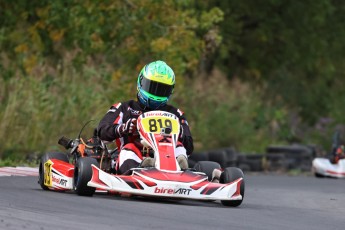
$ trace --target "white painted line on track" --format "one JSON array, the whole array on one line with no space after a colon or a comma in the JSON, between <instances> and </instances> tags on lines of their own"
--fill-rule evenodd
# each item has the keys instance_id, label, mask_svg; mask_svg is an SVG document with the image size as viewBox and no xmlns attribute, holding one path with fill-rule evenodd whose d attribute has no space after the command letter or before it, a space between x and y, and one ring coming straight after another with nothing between
<instances>
[{"instance_id":1,"label":"white painted line on track","mask_svg":"<svg viewBox=\"0 0 345 230\"><path fill-rule=\"evenodd\" d=\"M0 176L38 176L38 168L26 167L0 167Z\"/></svg>"}]
</instances>

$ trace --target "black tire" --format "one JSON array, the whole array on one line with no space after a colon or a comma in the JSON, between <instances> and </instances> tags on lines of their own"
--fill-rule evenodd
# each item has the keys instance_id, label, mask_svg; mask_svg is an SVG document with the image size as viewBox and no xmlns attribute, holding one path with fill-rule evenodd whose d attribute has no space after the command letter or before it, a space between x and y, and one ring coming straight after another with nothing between
<instances>
[{"instance_id":1,"label":"black tire","mask_svg":"<svg viewBox=\"0 0 345 230\"><path fill-rule=\"evenodd\" d=\"M212 179L212 173L214 169L221 169L221 167L219 163L211 161L199 161L194 165L194 169L198 172L202 172L206 174L208 176L208 180L211 181Z\"/></svg>"},{"instance_id":2,"label":"black tire","mask_svg":"<svg viewBox=\"0 0 345 230\"><path fill-rule=\"evenodd\" d=\"M227 147L229 148L225 148L227 161L226 164L226 166L222 168L231 167L236 167L237 164L239 159L238 160L239 156L239 153L232 147Z\"/></svg>"},{"instance_id":3,"label":"black tire","mask_svg":"<svg viewBox=\"0 0 345 230\"><path fill-rule=\"evenodd\" d=\"M194 152L194 153L190 155L189 159L196 161L194 162L203 161L208 161L209 159L209 153L207 152Z\"/></svg>"},{"instance_id":4,"label":"black tire","mask_svg":"<svg viewBox=\"0 0 345 230\"><path fill-rule=\"evenodd\" d=\"M250 172L251 170L251 169L250 165L245 163L242 163L238 165L238 169L239 168L244 172Z\"/></svg>"},{"instance_id":5,"label":"black tire","mask_svg":"<svg viewBox=\"0 0 345 230\"><path fill-rule=\"evenodd\" d=\"M242 202L244 198L244 192L245 188L244 175L241 169L234 167L227 167L222 173L220 179L220 183L224 183L223 184L232 182L240 178L244 178L243 179L240 186L240 193L242 196L242 200L221 200L221 203L225 206L237 207L237 206L241 205Z\"/></svg>"},{"instance_id":6,"label":"black tire","mask_svg":"<svg viewBox=\"0 0 345 230\"><path fill-rule=\"evenodd\" d=\"M264 155L262 154L250 154L246 156L246 159L248 164L251 168L252 171L263 171L263 163Z\"/></svg>"},{"instance_id":7,"label":"black tire","mask_svg":"<svg viewBox=\"0 0 345 230\"><path fill-rule=\"evenodd\" d=\"M270 171L281 171L285 172L288 170L289 166L290 163L291 165L291 159L287 159L285 154L281 153L268 153L266 154L267 170Z\"/></svg>"},{"instance_id":8,"label":"black tire","mask_svg":"<svg viewBox=\"0 0 345 230\"><path fill-rule=\"evenodd\" d=\"M74 173L73 184L73 188L76 193L81 196L92 196L95 192L96 188L87 186L87 183L91 180L92 176L92 169L91 165L93 164L99 168L99 164L96 159L88 157L81 157L83 158L79 158L75 166Z\"/></svg>"},{"instance_id":9,"label":"black tire","mask_svg":"<svg viewBox=\"0 0 345 230\"><path fill-rule=\"evenodd\" d=\"M44 164L50 159L57 159L63 161L67 163L69 162L69 160L66 154L61 152L47 152L49 153L45 153L41 158L39 165L39 175L38 182L43 190L47 190L49 189L48 187L44 185L44 173L45 175L44 168Z\"/></svg>"},{"instance_id":10,"label":"black tire","mask_svg":"<svg viewBox=\"0 0 345 230\"><path fill-rule=\"evenodd\" d=\"M285 157L286 169L300 169L306 165L309 167L311 166L310 164L315 154L315 150L309 146L303 145L291 145L287 146L269 146L267 149L267 153L271 155L276 154L283 154Z\"/></svg>"},{"instance_id":11,"label":"black tire","mask_svg":"<svg viewBox=\"0 0 345 230\"><path fill-rule=\"evenodd\" d=\"M209 154L209 161L213 161L218 163L222 166L221 167L225 168L227 163L227 154L225 150L224 149L222 150L218 150L210 151Z\"/></svg>"}]
</instances>

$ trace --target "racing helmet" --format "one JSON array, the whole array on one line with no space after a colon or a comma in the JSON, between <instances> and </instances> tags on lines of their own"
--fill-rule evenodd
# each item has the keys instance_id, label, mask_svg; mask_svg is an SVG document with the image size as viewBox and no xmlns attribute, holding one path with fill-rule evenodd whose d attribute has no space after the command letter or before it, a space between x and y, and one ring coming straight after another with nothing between
<instances>
[{"instance_id":1,"label":"racing helmet","mask_svg":"<svg viewBox=\"0 0 345 230\"><path fill-rule=\"evenodd\" d=\"M139 74L137 82L137 94L139 102L150 109L157 109L162 106L166 104L173 91L175 83L175 75L172 69L165 62L161 61L154 61L144 66Z\"/></svg>"}]
</instances>

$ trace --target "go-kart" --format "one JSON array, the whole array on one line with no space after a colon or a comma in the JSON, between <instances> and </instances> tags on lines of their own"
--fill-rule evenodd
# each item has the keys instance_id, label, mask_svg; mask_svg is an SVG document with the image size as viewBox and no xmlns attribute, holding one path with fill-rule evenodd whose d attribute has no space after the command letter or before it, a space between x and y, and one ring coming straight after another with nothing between
<instances>
[{"instance_id":1,"label":"go-kart","mask_svg":"<svg viewBox=\"0 0 345 230\"><path fill-rule=\"evenodd\" d=\"M137 127L141 140L143 146L153 150L154 165L146 167L131 168L131 175L113 175L108 173L101 169L96 165L92 164L92 178L87 184L88 186L109 191L142 196L149 196L184 199L207 200L220 200L223 205L228 206L239 206L242 202L244 195L244 176L242 171L238 168L231 167L224 169L220 177L220 183L211 182L212 172L215 169L220 169L220 165L215 162L198 162L193 169L181 170L175 156L176 147L180 130L179 118L173 114L162 111L153 111L142 114L137 121Z\"/></svg>"},{"instance_id":2,"label":"go-kart","mask_svg":"<svg viewBox=\"0 0 345 230\"><path fill-rule=\"evenodd\" d=\"M201 161L196 163L194 167L182 170L175 156L180 130L179 118L173 114L161 111L144 112L137 120L137 129L143 146L153 159L154 165L132 168L129 175L117 175L110 163L115 151L107 150L107 145L98 138L95 131L93 145L84 142L79 133L78 139L72 140L63 137L58 142L67 149L71 148L70 154L58 153L48 153L43 156L39 168L39 183L44 190L73 190L79 195L91 196L97 191L107 191L112 194L128 194L142 196L160 197L176 199L213 200L220 200L224 206L238 206L243 202L245 185L243 172L239 168L229 167L222 170L218 183L212 182L212 172L216 169L222 169L218 163L209 161Z\"/></svg>"},{"instance_id":3,"label":"go-kart","mask_svg":"<svg viewBox=\"0 0 345 230\"><path fill-rule=\"evenodd\" d=\"M316 158L312 161L312 171L316 177L324 177L341 178L345 178L345 166L344 151L344 147L341 140L341 135L340 131L336 131L333 136L332 145L332 152L326 157L320 158L322 157Z\"/></svg>"},{"instance_id":4,"label":"go-kart","mask_svg":"<svg viewBox=\"0 0 345 230\"><path fill-rule=\"evenodd\" d=\"M345 159L341 159L336 163L332 163L330 159L326 158L315 158L312 163L312 170L315 176L318 177L326 177L341 178L345 178Z\"/></svg>"}]
</instances>

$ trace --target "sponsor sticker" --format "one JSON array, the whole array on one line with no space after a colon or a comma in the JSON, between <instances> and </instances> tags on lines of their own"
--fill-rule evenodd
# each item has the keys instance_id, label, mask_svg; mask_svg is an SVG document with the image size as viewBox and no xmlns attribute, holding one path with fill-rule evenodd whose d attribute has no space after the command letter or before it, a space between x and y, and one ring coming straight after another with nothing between
<instances>
[{"instance_id":1,"label":"sponsor sticker","mask_svg":"<svg viewBox=\"0 0 345 230\"><path fill-rule=\"evenodd\" d=\"M128 112L129 110L131 114L134 115L138 116L142 114L142 111L132 109L131 107L128 107Z\"/></svg>"},{"instance_id":2,"label":"sponsor sticker","mask_svg":"<svg viewBox=\"0 0 345 230\"><path fill-rule=\"evenodd\" d=\"M52 176L52 181L62 186L66 187L67 181L66 179L62 179L61 177L61 179L54 176L54 173Z\"/></svg>"},{"instance_id":3,"label":"sponsor sticker","mask_svg":"<svg viewBox=\"0 0 345 230\"><path fill-rule=\"evenodd\" d=\"M154 193L159 194L172 194L170 195L174 194L185 195L189 195L192 190L193 189L179 188L174 189L172 188L168 188L160 187L162 188L156 187L154 191Z\"/></svg>"}]
</instances>

